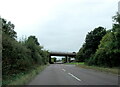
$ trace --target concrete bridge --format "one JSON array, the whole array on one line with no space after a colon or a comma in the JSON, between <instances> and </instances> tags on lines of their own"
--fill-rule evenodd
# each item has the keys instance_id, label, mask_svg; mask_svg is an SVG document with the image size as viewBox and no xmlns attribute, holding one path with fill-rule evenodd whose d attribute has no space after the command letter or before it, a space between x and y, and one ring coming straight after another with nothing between
<instances>
[{"instance_id":1,"label":"concrete bridge","mask_svg":"<svg viewBox=\"0 0 120 87\"><path fill-rule=\"evenodd\" d=\"M69 53L71 52L50 52L49 64L50 62L51 64L51 56L65 56L65 62L70 62L70 58L72 58L76 56L76 53L75 52Z\"/></svg>"}]
</instances>

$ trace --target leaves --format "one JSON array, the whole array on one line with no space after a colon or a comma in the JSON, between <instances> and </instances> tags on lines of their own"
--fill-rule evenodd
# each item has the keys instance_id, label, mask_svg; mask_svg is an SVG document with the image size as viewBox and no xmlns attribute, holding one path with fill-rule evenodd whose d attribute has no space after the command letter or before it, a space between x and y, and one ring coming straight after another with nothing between
<instances>
[{"instance_id":1,"label":"leaves","mask_svg":"<svg viewBox=\"0 0 120 87\"><path fill-rule=\"evenodd\" d=\"M24 71L26 71L30 69L31 69L32 66L41 65L47 64L48 62L49 56L49 52L41 49L44 47L40 46L40 45L36 37L34 36L30 36L22 41L23 42L19 42L15 39L16 35L16 32L14 30L14 25L10 22L6 23L8 22L4 19L1 21L3 22L3 26L2 31L3 29L2 39L2 43L3 47L2 52L3 52L2 59L2 68L3 80L5 80L5 78L9 75L15 75Z\"/></svg>"},{"instance_id":2,"label":"leaves","mask_svg":"<svg viewBox=\"0 0 120 87\"><path fill-rule=\"evenodd\" d=\"M102 27L97 27L99 28L96 28L92 31L87 34L86 37L85 42L83 46L79 51L77 54L77 59L76 57L77 61L83 61L81 62L85 61L89 61L88 60L95 52L98 47L98 46L100 43L100 41L102 38L106 33L106 29Z\"/></svg>"},{"instance_id":3,"label":"leaves","mask_svg":"<svg viewBox=\"0 0 120 87\"><path fill-rule=\"evenodd\" d=\"M100 27L96 28L92 31L87 34L86 39L84 44L77 54L77 58L76 59L80 61L84 61L83 60L89 65L94 65L108 67L116 67L120 66L120 62L119 64L120 58L120 15L118 12L113 18L115 22L112 29L106 31L103 27Z\"/></svg>"},{"instance_id":4,"label":"leaves","mask_svg":"<svg viewBox=\"0 0 120 87\"><path fill-rule=\"evenodd\" d=\"M11 21L8 22L4 19L2 19L2 32L9 36L11 38L17 38L16 34L17 36L17 34L14 30L15 25L10 22Z\"/></svg>"}]
</instances>

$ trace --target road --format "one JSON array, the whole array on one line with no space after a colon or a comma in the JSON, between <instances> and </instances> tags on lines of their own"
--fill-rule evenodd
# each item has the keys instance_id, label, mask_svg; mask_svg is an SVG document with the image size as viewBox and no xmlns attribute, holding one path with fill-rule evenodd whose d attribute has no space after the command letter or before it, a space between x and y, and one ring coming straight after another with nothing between
<instances>
[{"instance_id":1,"label":"road","mask_svg":"<svg viewBox=\"0 0 120 87\"><path fill-rule=\"evenodd\" d=\"M29 83L28 85L117 85L118 83L118 77L117 75L109 74L101 72L100 72L93 70L89 69L85 69L77 67L74 65L57 64L56 64L52 64L49 66L44 70Z\"/></svg>"}]
</instances>

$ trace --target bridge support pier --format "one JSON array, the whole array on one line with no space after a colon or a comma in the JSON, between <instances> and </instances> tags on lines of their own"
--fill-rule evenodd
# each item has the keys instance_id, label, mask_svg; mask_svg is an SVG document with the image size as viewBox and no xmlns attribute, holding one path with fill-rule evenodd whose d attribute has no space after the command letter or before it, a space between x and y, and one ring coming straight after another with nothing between
<instances>
[{"instance_id":1,"label":"bridge support pier","mask_svg":"<svg viewBox=\"0 0 120 87\"><path fill-rule=\"evenodd\" d=\"M65 56L65 63L67 63L67 56Z\"/></svg>"},{"instance_id":2,"label":"bridge support pier","mask_svg":"<svg viewBox=\"0 0 120 87\"><path fill-rule=\"evenodd\" d=\"M49 56L49 62L51 65L51 56Z\"/></svg>"},{"instance_id":3,"label":"bridge support pier","mask_svg":"<svg viewBox=\"0 0 120 87\"><path fill-rule=\"evenodd\" d=\"M65 63L69 63L71 58L69 56L65 56Z\"/></svg>"}]
</instances>

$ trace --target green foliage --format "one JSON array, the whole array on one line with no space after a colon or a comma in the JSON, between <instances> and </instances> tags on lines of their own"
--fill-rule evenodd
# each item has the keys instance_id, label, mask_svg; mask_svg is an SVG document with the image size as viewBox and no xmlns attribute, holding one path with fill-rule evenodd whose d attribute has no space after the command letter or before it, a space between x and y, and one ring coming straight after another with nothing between
<instances>
[{"instance_id":1,"label":"green foliage","mask_svg":"<svg viewBox=\"0 0 120 87\"><path fill-rule=\"evenodd\" d=\"M84 45L82 47L77 54L76 59L76 60L81 62L85 61L88 62L89 58L93 55L98 47L98 46L100 43L100 41L102 38L106 33L106 29L102 27L97 27L99 28L96 28L92 31L87 34L86 37Z\"/></svg>"},{"instance_id":2,"label":"green foliage","mask_svg":"<svg viewBox=\"0 0 120 87\"><path fill-rule=\"evenodd\" d=\"M7 21L3 19L2 20L2 26L3 24L2 31L3 31L2 36L2 47L3 45L2 54L3 52L2 59L2 67L3 81L7 79L8 76L15 76L20 73L26 71L27 71L31 69L31 67L38 65L44 65L48 63L49 56L49 52L41 49L44 47L40 46L40 45L36 37L34 36L29 36L27 40L27 38L22 41L19 41L19 42L15 39L16 37L16 32L14 30L14 25L10 22L7 23Z\"/></svg>"},{"instance_id":3,"label":"green foliage","mask_svg":"<svg viewBox=\"0 0 120 87\"><path fill-rule=\"evenodd\" d=\"M43 52L43 49L40 53L40 54L42 57L42 64L47 64L49 61L49 52L45 50Z\"/></svg>"},{"instance_id":4,"label":"green foliage","mask_svg":"<svg viewBox=\"0 0 120 87\"><path fill-rule=\"evenodd\" d=\"M3 75L12 74L18 73L19 71L26 70L28 66L29 67L32 63L32 60L31 60L29 55L27 54L30 54L30 50L29 50L25 47L23 46L13 39L8 37L7 35L3 34L3 42L2 40L3 44L3 50L2 54L3 52L3 56L2 58L3 64L2 71L4 72Z\"/></svg>"},{"instance_id":5,"label":"green foliage","mask_svg":"<svg viewBox=\"0 0 120 87\"><path fill-rule=\"evenodd\" d=\"M117 11L117 13L114 17L113 15L113 21L114 21L119 24L120 24L120 15Z\"/></svg>"},{"instance_id":6,"label":"green foliage","mask_svg":"<svg viewBox=\"0 0 120 87\"><path fill-rule=\"evenodd\" d=\"M101 41L98 49L95 54L95 56L94 56L92 61L93 63L94 64L100 66L115 67L120 66L119 62L120 60L120 25L118 24L114 24L113 26L113 30L112 28L111 32L109 32L103 37ZM119 22L119 20L117 20L117 18L114 19ZM116 17L118 16L114 16Z\"/></svg>"},{"instance_id":7,"label":"green foliage","mask_svg":"<svg viewBox=\"0 0 120 87\"><path fill-rule=\"evenodd\" d=\"M82 47L81 49L80 47L80 49L76 56L76 62L84 62L85 60L85 53L84 55L85 49L85 43Z\"/></svg>"},{"instance_id":8,"label":"green foliage","mask_svg":"<svg viewBox=\"0 0 120 87\"><path fill-rule=\"evenodd\" d=\"M55 61L58 59L56 57L52 57L54 58L51 58L51 62L53 63L58 61Z\"/></svg>"},{"instance_id":9,"label":"green foliage","mask_svg":"<svg viewBox=\"0 0 120 87\"><path fill-rule=\"evenodd\" d=\"M40 45L36 37L34 36L29 36L27 41L33 41L34 44L39 45Z\"/></svg>"},{"instance_id":10,"label":"green foliage","mask_svg":"<svg viewBox=\"0 0 120 87\"><path fill-rule=\"evenodd\" d=\"M62 58L62 63L65 63L66 62L66 58Z\"/></svg>"},{"instance_id":11,"label":"green foliage","mask_svg":"<svg viewBox=\"0 0 120 87\"><path fill-rule=\"evenodd\" d=\"M112 42L115 41L114 33L112 32L110 32L106 34L101 41L101 44L100 44L98 49L95 54L94 59L93 57L94 64L101 66L103 65L104 66L111 66L109 67L113 66L112 63L112 62L116 62L112 60L117 60L115 58L116 56L114 54L115 51L117 51L115 45L116 44Z\"/></svg>"},{"instance_id":12,"label":"green foliage","mask_svg":"<svg viewBox=\"0 0 120 87\"><path fill-rule=\"evenodd\" d=\"M11 38L16 38L17 36L16 37L17 34L14 30L14 26L15 28L14 23L13 25L10 21L8 22L4 19L2 17L2 32L6 34Z\"/></svg>"},{"instance_id":13,"label":"green foliage","mask_svg":"<svg viewBox=\"0 0 120 87\"><path fill-rule=\"evenodd\" d=\"M86 36L86 39L84 44L77 54L76 58L78 62L83 61L89 65L94 65L106 67L116 67L120 66L119 62L120 60L120 15L118 12L113 18L113 19L115 22L112 29L107 31L104 28L100 27L96 28L92 31Z\"/></svg>"},{"instance_id":14,"label":"green foliage","mask_svg":"<svg viewBox=\"0 0 120 87\"><path fill-rule=\"evenodd\" d=\"M24 44L27 48L28 49L31 51L31 55L30 53L32 59L34 60L34 64L35 63L41 64L42 59L41 58L41 54L40 56L39 51L41 51L41 47L39 45L36 37L35 36L32 36L28 37L28 38L25 42L25 44Z\"/></svg>"}]
</instances>

